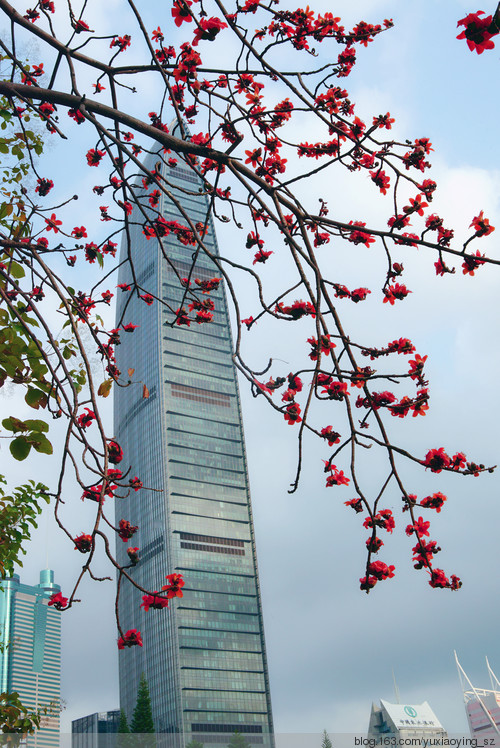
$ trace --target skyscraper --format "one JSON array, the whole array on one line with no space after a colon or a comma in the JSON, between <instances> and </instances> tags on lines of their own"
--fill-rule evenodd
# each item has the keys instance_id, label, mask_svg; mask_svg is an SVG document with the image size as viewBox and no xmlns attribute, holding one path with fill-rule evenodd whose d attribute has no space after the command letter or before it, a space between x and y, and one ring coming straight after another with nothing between
<instances>
[{"instance_id":1,"label":"skyscraper","mask_svg":"<svg viewBox=\"0 0 500 748\"><path fill-rule=\"evenodd\" d=\"M185 580L184 595L166 610L140 610L141 593L124 584L119 609L123 630L140 629L145 645L120 652L120 702L130 718L135 702L140 674L144 672L149 686L156 729L162 733L182 734L180 746L195 738L204 743L226 745L237 729L249 743L272 745L272 717L247 470L240 405L225 292L222 285L209 296L216 303L211 324L172 325L173 313L182 305L184 290L179 279L188 277L202 300L199 283L220 276L216 265L200 252L191 273L194 247L180 243L172 232L163 238L167 258L154 237L147 241L143 231L144 217L136 207L131 216L131 254L139 287L165 301L171 310L156 302L149 307L137 294L124 292L118 300L117 323L139 325L131 335L121 329L121 343L117 348L117 364L122 373L133 367L135 384L115 390L115 435L131 468L130 477L138 476L147 488L117 504L117 522L124 516L141 529L131 542L119 549L119 559L126 564L126 545L140 546L140 562L130 573L145 589L160 590L167 573L183 573ZM168 181L174 201L161 194L159 209L164 219L187 225L175 200L194 222L209 223L204 243L216 256L218 252L213 220L202 180L180 160L176 167L161 166L162 174ZM129 283L133 277L125 264L118 282ZM151 154L144 165L151 172L157 159ZM142 382L149 388L149 398L143 398Z\"/></svg>"},{"instance_id":2,"label":"skyscraper","mask_svg":"<svg viewBox=\"0 0 500 748\"><path fill-rule=\"evenodd\" d=\"M3 588L0 592L0 637L2 642L8 645L0 655L0 692L18 692L22 705L35 709L52 706L52 710L43 718L40 730L28 738L28 745L37 748L51 748L59 745L61 645L61 613L47 604L53 593L60 591L60 587L54 583L54 572L48 569L40 572L40 583L34 586L22 584L17 573L2 582Z\"/></svg>"}]
</instances>

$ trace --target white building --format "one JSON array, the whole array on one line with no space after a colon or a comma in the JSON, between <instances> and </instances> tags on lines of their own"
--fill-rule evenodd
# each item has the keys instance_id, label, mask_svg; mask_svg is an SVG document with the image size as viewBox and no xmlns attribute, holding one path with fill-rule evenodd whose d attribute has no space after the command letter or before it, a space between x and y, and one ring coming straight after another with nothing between
<instances>
[{"instance_id":1,"label":"white building","mask_svg":"<svg viewBox=\"0 0 500 748\"><path fill-rule=\"evenodd\" d=\"M455 653L456 662L462 687L471 737L480 739L482 741L486 738L496 740L496 745L500 745L500 682L492 670L486 657L486 662L491 685L491 689L480 689L473 686L469 678L461 666Z\"/></svg>"},{"instance_id":2,"label":"white building","mask_svg":"<svg viewBox=\"0 0 500 748\"><path fill-rule=\"evenodd\" d=\"M431 739L448 737L446 732L427 702L418 705L400 704L394 704L381 700L380 707L373 703L368 731L368 739L375 739L386 736L401 738L420 738Z\"/></svg>"}]
</instances>

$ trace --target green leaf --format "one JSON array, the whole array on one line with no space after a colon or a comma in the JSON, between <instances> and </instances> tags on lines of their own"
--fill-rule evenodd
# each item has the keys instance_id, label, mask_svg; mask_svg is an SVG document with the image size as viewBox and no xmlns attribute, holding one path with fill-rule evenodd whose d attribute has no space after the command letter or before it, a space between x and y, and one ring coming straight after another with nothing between
<instances>
[{"instance_id":1,"label":"green leaf","mask_svg":"<svg viewBox=\"0 0 500 748\"><path fill-rule=\"evenodd\" d=\"M41 432L45 433L48 432L49 428L48 424L42 420L34 420L28 419L30 420L25 421L25 426L30 430L36 432Z\"/></svg>"},{"instance_id":2,"label":"green leaf","mask_svg":"<svg viewBox=\"0 0 500 748\"><path fill-rule=\"evenodd\" d=\"M2 424L5 429L15 432L19 431L23 431L27 430L26 423L12 416L2 420Z\"/></svg>"},{"instance_id":3,"label":"green leaf","mask_svg":"<svg viewBox=\"0 0 500 748\"><path fill-rule=\"evenodd\" d=\"M12 455L16 460L21 461L25 460L29 454L31 449L31 445L24 436L20 436L13 440L10 444L10 451Z\"/></svg>"},{"instance_id":4,"label":"green leaf","mask_svg":"<svg viewBox=\"0 0 500 748\"><path fill-rule=\"evenodd\" d=\"M45 408L47 404L47 395L43 392L37 389L29 388L25 396L25 400L28 405L34 409Z\"/></svg>"},{"instance_id":5,"label":"green leaf","mask_svg":"<svg viewBox=\"0 0 500 748\"><path fill-rule=\"evenodd\" d=\"M37 452L50 455L53 454L53 447L50 441L44 436L40 436L32 445Z\"/></svg>"},{"instance_id":6,"label":"green leaf","mask_svg":"<svg viewBox=\"0 0 500 748\"><path fill-rule=\"evenodd\" d=\"M16 262L12 262L9 267L9 271L11 276L16 279L25 278L25 270L21 265Z\"/></svg>"},{"instance_id":7,"label":"green leaf","mask_svg":"<svg viewBox=\"0 0 500 748\"><path fill-rule=\"evenodd\" d=\"M72 356L76 355L76 352L70 347L66 345L63 350L62 355L65 360L69 360Z\"/></svg>"}]
</instances>

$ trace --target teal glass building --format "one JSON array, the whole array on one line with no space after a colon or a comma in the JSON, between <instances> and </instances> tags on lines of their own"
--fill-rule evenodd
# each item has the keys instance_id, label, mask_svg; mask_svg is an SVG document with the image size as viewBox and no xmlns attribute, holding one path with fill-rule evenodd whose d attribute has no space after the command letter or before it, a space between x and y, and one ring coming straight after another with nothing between
<instances>
[{"instance_id":1,"label":"teal glass building","mask_svg":"<svg viewBox=\"0 0 500 748\"><path fill-rule=\"evenodd\" d=\"M132 334L121 330L116 362L122 373L134 368L131 386L115 388L115 436L126 455L123 464L131 465L130 477L138 476L148 488L117 502L116 522L125 517L140 528L135 537L118 549L120 563L127 563L126 546L140 547L140 563L129 572L145 589L160 590L167 573L182 573L185 579L184 598L175 600L168 610L140 610L142 594L128 584L122 585L119 607L122 630L140 629L145 645L120 651L120 703L130 719L136 701L139 679L143 671L148 683L157 733L170 734L173 745L184 746L192 739L215 746L226 746L237 729L251 745L273 746L271 705L243 430L226 297L222 285L208 297L216 304L211 324L172 325L173 312L158 302L149 306L135 294L118 292L117 322L139 325ZM131 216L132 258L139 287L163 300L175 312L181 305L184 290L178 280L189 275L196 248L182 245L172 233L164 238L165 254L156 238L146 239L142 227L145 219L136 206ZM187 225L175 203L176 199L193 221L209 222L205 244L216 256L218 252L213 220L201 179L181 161L175 168L160 166L174 199L161 195L159 210L164 218ZM190 277L202 281L221 276L213 262L200 252ZM123 264L118 282L131 283L131 270ZM158 158L150 154L144 165L153 171ZM147 386L150 396L144 400L142 382Z\"/></svg>"},{"instance_id":2,"label":"teal glass building","mask_svg":"<svg viewBox=\"0 0 500 748\"><path fill-rule=\"evenodd\" d=\"M0 654L0 692L17 692L23 705L34 709L52 707L43 719L39 730L27 739L27 748L54 748L59 745L60 735L61 615L60 611L48 606L48 602L53 593L60 591L60 586L54 583L54 572L47 569L40 572L40 583L35 586L24 585L17 574L3 581L0 591L0 639L6 646Z\"/></svg>"}]
</instances>

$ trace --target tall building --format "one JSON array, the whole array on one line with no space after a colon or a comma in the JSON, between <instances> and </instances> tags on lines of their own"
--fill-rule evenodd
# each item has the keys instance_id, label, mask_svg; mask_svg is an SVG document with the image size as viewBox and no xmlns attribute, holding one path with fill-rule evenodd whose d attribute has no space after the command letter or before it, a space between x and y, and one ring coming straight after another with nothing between
<instances>
[{"instance_id":1,"label":"tall building","mask_svg":"<svg viewBox=\"0 0 500 748\"><path fill-rule=\"evenodd\" d=\"M462 688L471 737L479 739L481 744L484 744L484 739L489 739L491 744L500 745L500 682L491 668L486 657L486 662L489 675L491 689L475 688L459 662L455 651L456 663Z\"/></svg>"},{"instance_id":2,"label":"tall building","mask_svg":"<svg viewBox=\"0 0 500 748\"><path fill-rule=\"evenodd\" d=\"M6 646L0 654L0 692L18 692L23 705L35 709L52 706L51 710L42 720L41 728L29 737L27 745L36 748L51 748L59 745L60 713L61 627L61 613L47 604L53 593L60 591L60 587L54 583L54 572L47 569L40 572L40 584L33 586L22 584L17 574L3 581L0 593L0 639Z\"/></svg>"},{"instance_id":3,"label":"tall building","mask_svg":"<svg viewBox=\"0 0 500 748\"><path fill-rule=\"evenodd\" d=\"M131 334L121 331L121 343L117 348L117 364L122 373L133 367L135 384L115 390L115 436L124 452L125 462L148 488L117 503L116 521L124 517L140 528L133 541L119 546L119 561L126 564L126 545L140 547L140 563L128 573L144 588L160 590L167 573L182 573L185 579L184 598L175 600L168 610L140 610L141 594L130 585L122 585L119 612L123 630L140 629L145 645L120 652L120 702L129 719L136 701L139 679L143 671L148 683L157 733L176 734L175 744L183 746L193 739L225 747L236 729L252 744L272 745L272 716L242 420L226 298L222 284L208 296L200 293L199 282L221 276L214 262L200 252L191 273L195 247L181 244L172 232L164 238L165 254L155 238L147 240L142 229L144 218L136 207L131 216L131 250L138 286L167 303L148 305L137 294L119 293L116 323L139 325ZM209 222L204 242L215 256L219 252L208 198L203 192L203 181L181 161L175 168L161 167L174 199L161 195L159 209L164 219L187 225L175 200L193 221ZM189 305L179 279L189 277L200 298L214 300L215 308L211 324L172 325L173 311ZM125 264L120 271L119 283L131 283L130 270ZM145 163L148 170L154 170L157 159L151 154ZM147 386L150 395L145 400L141 382Z\"/></svg>"},{"instance_id":4,"label":"tall building","mask_svg":"<svg viewBox=\"0 0 500 748\"><path fill-rule=\"evenodd\" d=\"M117 744L117 735L120 719L120 710L114 710L110 711L96 713L82 717L72 721L72 735L71 748L115 748Z\"/></svg>"},{"instance_id":5,"label":"tall building","mask_svg":"<svg viewBox=\"0 0 500 748\"><path fill-rule=\"evenodd\" d=\"M411 739L427 740L432 739L441 740L447 737L447 734L427 702L416 705L394 704L381 700L379 708L375 703L372 707L368 731L368 738L380 741L385 737L393 739L401 740Z\"/></svg>"}]
</instances>

